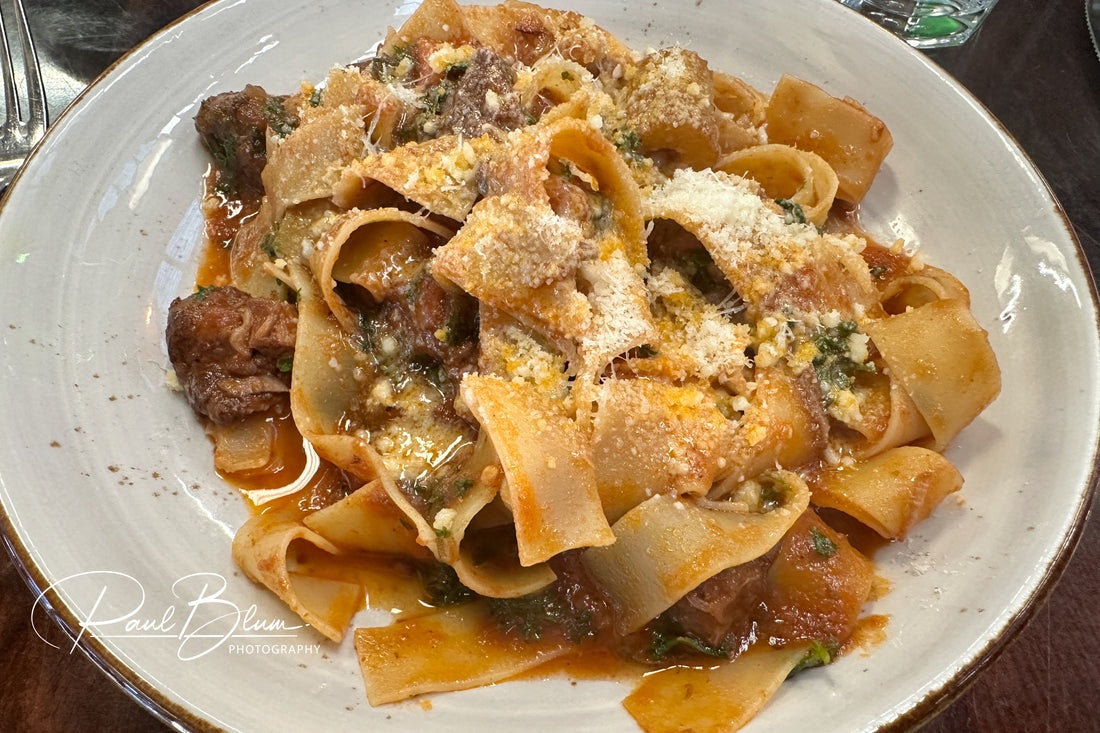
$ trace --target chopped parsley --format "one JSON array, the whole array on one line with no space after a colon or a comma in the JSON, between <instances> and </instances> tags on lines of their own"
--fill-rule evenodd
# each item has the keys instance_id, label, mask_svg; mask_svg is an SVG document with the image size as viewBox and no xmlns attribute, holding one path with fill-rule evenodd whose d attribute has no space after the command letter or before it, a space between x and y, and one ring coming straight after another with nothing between
<instances>
[{"instance_id":1,"label":"chopped parsley","mask_svg":"<svg viewBox=\"0 0 1100 733\"><path fill-rule=\"evenodd\" d=\"M823 533L816 527L810 527L810 533L814 550L819 555L826 558L830 557L836 553L839 549L837 544Z\"/></svg>"},{"instance_id":2,"label":"chopped parsley","mask_svg":"<svg viewBox=\"0 0 1100 733\"><path fill-rule=\"evenodd\" d=\"M251 130L251 142L252 154L256 156L262 156L266 154L266 135L264 130L257 127Z\"/></svg>"},{"instance_id":3,"label":"chopped parsley","mask_svg":"<svg viewBox=\"0 0 1100 733\"><path fill-rule=\"evenodd\" d=\"M463 297L456 300L448 314L444 329L444 343L450 346L458 346L476 340L479 334L479 313L476 307L476 302L469 298Z\"/></svg>"},{"instance_id":4,"label":"chopped parsley","mask_svg":"<svg viewBox=\"0 0 1100 733\"><path fill-rule=\"evenodd\" d=\"M433 516L446 506L447 498L438 485L438 481L430 480L413 480L407 484L407 493L416 498L425 508L425 515Z\"/></svg>"},{"instance_id":5,"label":"chopped parsley","mask_svg":"<svg viewBox=\"0 0 1100 733\"><path fill-rule=\"evenodd\" d=\"M315 88L312 92L309 98L309 105L314 108L320 106L323 100L323 92L320 88Z\"/></svg>"},{"instance_id":6,"label":"chopped parsley","mask_svg":"<svg viewBox=\"0 0 1100 733\"><path fill-rule=\"evenodd\" d=\"M216 134L202 135L202 142L213 160L217 174L217 182L214 188L219 194L230 199L239 193L239 187L237 175L237 138L231 134Z\"/></svg>"},{"instance_id":7,"label":"chopped parsley","mask_svg":"<svg viewBox=\"0 0 1100 733\"><path fill-rule=\"evenodd\" d=\"M452 606L471 601L477 597L476 593L461 583L452 567L446 564L438 562L420 569L419 576L430 604L435 607Z\"/></svg>"},{"instance_id":8,"label":"chopped parsley","mask_svg":"<svg viewBox=\"0 0 1100 733\"><path fill-rule=\"evenodd\" d=\"M425 91L418 99L416 114L406 115L392 133L394 140L401 145L433 139L439 135L443 128L440 124L432 124L433 120L437 120L444 113L446 105L456 88L456 81L449 73L436 84Z\"/></svg>"},{"instance_id":9,"label":"chopped parsley","mask_svg":"<svg viewBox=\"0 0 1100 733\"><path fill-rule=\"evenodd\" d=\"M277 362L277 367L280 372L286 373L292 371L293 361L293 356L281 357Z\"/></svg>"},{"instance_id":10,"label":"chopped parsley","mask_svg":"<svg viewBox=\"0 0 1100 733\"><path fill-rule=\"evenodd\" d=\"M785 214L784 220L786 224L804 224L809 223L801 206L801 205L785 198L779 198L774 201L784 210Z\"/></svg>"},{"instance_id":11,"label":"chopped parsley","mask_svg":"<svg viewBox=\"0 0 1100 733\"><path fill-rule=\"evenodd\" d=\"M888 268L883 265L874 265L869 268L869 273L873 279L881 279L888 273Z\"/></svg>"},{"instance_id":12,"label":"chopped parsley","mask_svg":"<svg viewBox=\"0 0 1100 733\"><path fill-rule=\"evenodd\" d=\"M609 200L605 197L599 194L594 193L589 195L595 207L595 212L592 218L592 222L597 231L602 231L608 229L615 222L614 213L614 208Z\"/></svg>"},{"instance_id":13,"label":"chopped parsley","mask_svg":"<svg viewBox=\"0 0 1100 733\"><path fill-rule=\"evenodd\" d=\"M874 364L853 361L849 356L849 338L859 330L855 321L843 321L835 326L819 328L812 341L818 352L812 362L814 369L827 394L837 391L849 390L853 386L855 372L875 372Z\"/></svg>"},{"instance_id":14,"label":"chopped parsley","mask_svg":"<svg viewBox=\"0 0 1100 733\"><path fill-rule=\"evenodd\" d=\"M453 483L456 495L460 497L465 496L475 483L473 479L465 478L455 479Z\"/></svg>"},{"instance_id":15,"label":"chopped parsley","mask_svg":"<svg viewBox=\"0 0 1100 733\"><path fill-rule=\"evenodd\" d=\"M760 512L770 512L780 507L782 498L779 492L774 486L766 485L761 488L760 497Z\"/></svg>"},{"instance_id":16,"label":"chopped parsley","mask_svg":"<svg viewBox=\"0 0 1100 733\"><path fill-rule=\"evenodd\" d=\"M452 91L452 85L446 79L427 90L423 98L423 109L429 115L437 115L441 112L446 101Z\"/></svg>"},{"instance_id":17,"label":"chopped parsley","mask_svg":"<svg viewBox=\"0 0 1100 733\"><path fill-rule=\"evenodd\" d=\"M380 54L373 59L370 64L370 72L373 78L382 83L386 84L398 81L397 72L403 61L412 58L411 46L405 45L399 45L394 47L389 54Z\"/></svg>"},{"instance_id":18,"label":"chopped parsley","mask_svg":"<svg viewBox=\"0 0 1100 733\"><path fill-rule=\"evenodd\" d=\"M541 639L547 631L553 628L560 629L570 641L576 643L593 633L590 612L576 612L561 593L557 585L552 585L542 591L517 598L491 598L488 602L489 613L505 633L517 634L525 641L529 642Z\"/></svg>"},{"instance_id":19,"label":"chopped parsley","mask_svg":"<svg viewBox=\"0 0 1100 733\"><path fill-rule=\"evenodd\" d=\"M366 314L361 312L359 316L360 338L360 348L367 353L371 353L375 352L380 338L379 329L379 323Z\"/></svg>"},{"instance_id":20,"label":"chopped parsley","mask_svg":"<svg viewBox=\"0 0 1100 733\"><path fill-rule=\"evenodd\" d=\"M648 648L649 653L654 660L662 660L675 650L681 648L715 658L729 659L730 653L728 649L722 646L715 646L689 636L673 634L668 634L658 631L653 631L652 641Z\"/></svg>"},{"instance_id":21,"label":"chopped parsley","mask_svg":"<svg viewBox=\"0 0 1100 733\"><path fill-rule=\"evenodd\" d=\"M236 149L237 141L235 137L229 134L223 135L214 134L202 137L208 151L211 155L217 167L224 170L229 170L233 165L236 158Z\"/></svg>"},{"instance_id":22,"label":"chopped parsley","mask_svg":"<svg viewBox=\"0 0 1100 733\"><path fill-rule=\"evenodd\" d=\"M191 297L196 302L203 302L216 288L216 286L204 286L200 285L197 288L195 293Z\"/></svg>"},{"instance_id":23,"label":"chopped parsley","mask_svg":"<svg viewBox=\"0 0 1100 733\"><path fill-rule=\"evenodd\" d=\"M265 235L260 245L261 250L267 255L269 259L274 260L279 256L275 246L276 238L275 232L273 231Z\"/></svg>"},{"instance_id":24,"label":"chopped parsley","mask_svg":"<svg viewBox=\"0 0 1100 733\"><path fill-rule=\"evenodd\" d=\"M640 152L641 148L641 141L636 131L628 129L619 129L614 132L611 139L615 146L628 162L634 165L641 165L647 158Z\"/></svg>"},{"instance_id":25,"label":"chopped parsley","mask_svg":"<svg viewBox=\"0 0 1100 733\"><path fill-rule=\"evenodd\" d=\"M285 137L292 133L297 127L297 121L287 111L282 100L278 97L269 97L263 106L263 114L269 128L281 137Z\"/></svg>"},{"instance_id":26,"label":"chopped parsley","mask_svg":"<svg viewBox=\"0 0 1100 733\"><path fill-rule=\"evenodd\" d=\"M788 679L793 676L807 669L831 664L839 653L839 643L834 639L829 639L823 642L819 641L813 641L805 656L791 671L788 675Z\"/></svg>"}]
</instances>

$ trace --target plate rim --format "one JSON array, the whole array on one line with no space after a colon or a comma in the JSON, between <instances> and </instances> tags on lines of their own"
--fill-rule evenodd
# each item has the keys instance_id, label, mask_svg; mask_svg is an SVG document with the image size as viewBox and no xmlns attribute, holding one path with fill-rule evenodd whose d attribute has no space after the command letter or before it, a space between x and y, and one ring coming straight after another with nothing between
<instances>
[{"instance_id":1,"label":"plate rim","mask_svg":"<svg viewBox=\"0 0 1100 733\"><path fill-rule=\"evenodd\" d=\"M134 702L162 723L171 726L181 725L196 733L225 733L225 729L205 720L146 681L93 634L75 632L80 623L34 561L23 537L16 530L4 505L0 501L0 541L18 574L34 598L44 600L43 608L47 615L88 659L103 674ZM44 136L34 148L0 196L0 218L7 206L11 193L20 182L45 145L57 135L57 123L71 116L116 70L147 50L179 26L224 0L208 0L161 28L115 60L82 90L49 125Z\"/></svg>"},{"instance_id":2,"label":"plate rim","mask_svg":"<svg viewBox=\"0 0 1100 733\"><path fill-rule=\"evenodd\" d=\"M200 733L220 733L230 730L202 717L141 677L132 667L111 651L94 633L74 631L82 625L33 560L33 554L9 517L7 508L0 501L0 541L17 572L43 610L85 656L127 696L161 722ZM1075 510L1057 548L1043 570L1041 579L995 637L949 678L927 692L915 705L877 728L876 733L897 733L916 729L943 711L969 689L987 666L999 657L1051 596L1074 555L1100 490L1100 431L1093 442L1088 478L1078 495ZM1030 172L1038 179L1073 247L1074 254L1087 282L1094 330L1100 338L1100 298L1095 275L1076 230L1046 178L1014 136L987 106L932 58L909 45L886 30L862 18L897 45L917 57L968 102L982 112L1025 163ZM119 68L161 42L161 38L214 6L234 4L240 0L209 0L166 25L118 58L82 90L54 121L0 197L0 214L2 218L11 194L47 142L57 136L58 122L72 115ZM474 4L493 3L498 0L475 0Z\"/></svg>"}]
</instances>

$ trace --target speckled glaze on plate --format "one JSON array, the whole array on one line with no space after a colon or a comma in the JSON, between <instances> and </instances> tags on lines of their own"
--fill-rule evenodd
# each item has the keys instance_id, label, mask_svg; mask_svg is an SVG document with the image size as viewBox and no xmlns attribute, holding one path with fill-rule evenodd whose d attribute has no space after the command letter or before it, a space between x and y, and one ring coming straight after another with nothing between
<instances>
[{"instance_id":1,"label":"speckled glaze on plate","mask_svg":"<svg viewBox=\"0 0 1100 733\"><path fill-rule=\"evenodd\" d=\"M0 524L25 574L42 593L34 622L57 618L74 635L73 653L86 652L154 713L194 730L324 730L636 731L620 703L628 688L612 681L527 680L430 698L430 711L416 701L373 710L366 702L350 641L338 646L301 627L276 599L241 576L230 559L230 538L248 514L242 500L214 474L209 443L182 398L166 389L163 331L168 303L192 287L201 232L200 179L207 164L190 122L202 97L256 82L273 91L293 91L301 79L322 80L331 64L362 58L390 25L398 25L417 4L368 0L225 0L207 6L154 37L107 72L60 120L9 191L0 211L0 406ZM1022 152L978 103L917 52L831 0L668 0L640 5L623 0L575 0L569 3L637 48L680 42L766 92L785 71L859 100L890 125L896 145L862 210L865 226L884 242L902 236L964 281L1002 363L1004 393L947 451L967 479L959 501L949 500L907 540L878 553L879 569L894 589L866 611L891 616L886 639L871 655L855 654L787 683L747 731L792 730L811 718L820 730L869 731L907 727L948 701L1044 597L1075 542L1095 481L1100 385L1096 294L1077 242L1045 184Z\"/></svg>"}]
</instances>

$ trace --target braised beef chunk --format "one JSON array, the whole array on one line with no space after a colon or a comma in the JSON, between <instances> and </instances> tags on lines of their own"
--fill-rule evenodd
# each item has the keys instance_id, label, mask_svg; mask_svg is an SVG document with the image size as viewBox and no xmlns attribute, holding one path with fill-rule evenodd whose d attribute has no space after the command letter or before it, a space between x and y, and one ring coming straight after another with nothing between
<instances>
[{"instance_id":1,"label":"braised beef chunk","mask_svg":"<svg viewBox=\"0 0 1100 733\"><path fill-rule=\"evenodd\" d=\"M463 375L477 369L478 301L462 291L444 288L423 268L409 280L395 279L380 302L343 290L338 291L350 302L357 301L368 349L392 368L411 368L432 374L432 378L452 400ZM385 354L380 345L389 336L397 345L396 352Z\"/></svg>"},{"instance_id":2,"label":"braised beef chunk","mask_svg":"<svg viewBox=\"0 0 1100 733\"><path fill-rule=\"evenodd\" d=\"M194 123L203 143L213 158L216 167L218 187L227 194L247 199L259 197L263 192L261 173L266 163L266 135L269 127L282 137L288 134L298 125L298 119L283 106L287 97L272 96L259 86L247 85L243 91L218 94L203 101Z\"/></svg>"},{"instance_id":3,"label":"braised beef chunk","mask_svg":"<svg viewBox=\"0 0 1100 733\"><path fill-rule=\"evenodd\" d=\"M670 619L686 634L714 647L736 650L751 635L753 615L767 588L767 573L774 557L773 553L748 563L724 570L703 583L675 604L667 613Z\"/></svg>"},{"instance_id":4,"label":"braised beef chunk","mask_svg":"<svg viewBox=\"0 0 1100 733\"><path fill-rule=\"evenodd\" d=\"M528 641L547 638L565 639L574 643L612 633L614 614L612 607L588 576L580 560L580 551L568 551L555 556L550 563L558 579L541 591L516 598L491 598L488 603L489 612L502 630Z\"/></svg>"},{"instance_id":5,"label":"braised beef chunk","mask_svg":"<svg viewBox=\"0 0 1100 733\"><path fill-rule=\"evenodd\" d=\"M701 584L640 631L623 639L620 645L623 654L644 661L666 662L670 658L701 655L727 659L735 658L755 640L756 631L755 616L768 589L767 573L777 555L774 550L756 560L722 571Z\"/></svg>"},{"instance_id":6,"label":"braised beef chunk","mask_svg":"<svg viewBox=\"0 0 1100 733\"><path fill-rule=\"evenodd\" d=\"M527 115L513 91L514 73L509 62L487 48L481 48L472 57L465 71L453 85L453 90L446 90L439 107L440 113L439 134L453 133L472 138L486 134L486 126L507 130L515 129L526 124Z\"/></svg>"},{"instance_id":7,"label":"braised beef chunk","mask_svg":"<svg viewBox=\"0 0 1100 733\"><path fill-rule=\"evenodd\" d=\"M285 302L251 296L233 287L204 288L187 298L177 299L171 304L166 332L169 357L193 410L218 424L230 424L251 414L269 409L288 397L289 385L289 360L293 354L297 321L294 307Z\"/></svg>"},{"instance_id":8,"label":"braised beef chunk","mask_svg":"<svg viewBox=\"0 0 1100 733\"><path fill-rule=\"evenodd\" d=\"M545 186L549 199L549 203L555 214L581 222L588 222L593 218L591 202L584 189L560 175L551 175L546 179Z\"/></svg>"},{"instance_id":9,"label":"braised beef chunk","mask_svg":"<svg viewBox=\"0 0 1100 733\"><path fill-rule=\"evenodd\" d=\"M444 289L436 280L426 273L416 282L413 297L408 300L408 318L411 322L409 332L414 342L413 354L429 356L440 361L456 381L460 381L462 373L471 371L476 362L476 340L478 323L477 302L461 291Z\"/></svg>"}]
</instances>

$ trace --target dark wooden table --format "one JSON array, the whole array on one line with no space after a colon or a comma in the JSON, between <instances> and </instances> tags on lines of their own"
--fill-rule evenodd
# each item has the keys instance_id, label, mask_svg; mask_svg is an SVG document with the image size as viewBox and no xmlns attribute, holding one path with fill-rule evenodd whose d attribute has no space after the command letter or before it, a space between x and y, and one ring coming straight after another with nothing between
<instances>
[{"instance_id":1,"label":"dark wooden table","mask_svg":"<svg viewBox=\"0 0 1100 733\"><path fill-rule=\"evenodd\" d=\"M1100 272L1100 64L1088 39L1083 0L1002 0L981 30L966 46L928 54L973 92L999 118L1039 168L1064 207L1096 272ZM1100 518L1091 515L1076 551L1053 593L997 658L980 671L970 688L922 729L928 733L1091 732L1100 730L1100 539ZM0 731L43 733L107 730L120 733L161 732L166 728L125 694L80 653L70 654L59 629L52 640L63 649L51 648L30 629L32 597L6 553L0 551ZM48 12L77 6L99 18L114 12L133 31L134 41L200 2L189 0L31 0L31 21L44 35L61 33ZM126 49L114 46L70 48L70 72L89 74ZM81 39L61 39L75 45Z\"/></svg>"}]
</instances>

